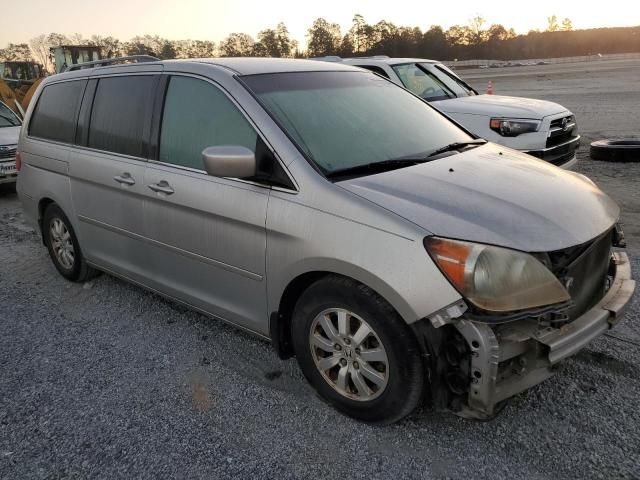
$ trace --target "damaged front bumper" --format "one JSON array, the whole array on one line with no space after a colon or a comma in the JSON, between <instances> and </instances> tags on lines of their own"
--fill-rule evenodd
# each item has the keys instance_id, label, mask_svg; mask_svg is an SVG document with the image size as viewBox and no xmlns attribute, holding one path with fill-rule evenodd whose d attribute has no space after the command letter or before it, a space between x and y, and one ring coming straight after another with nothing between
<instances>
[{"instance_id":1,"label":"damaged front bumper","mask_svg":"<svg viewBox=\"0 0 640 480\"><path fill-rule=\"evenodd\" d=\"M608 291L599 303L576 319L560 327L543 326L535 319L526 319L499 326L494 326L462 318L451 323L463 337L471 353L470 372L471 383L468 392L468 397L458 414L465 417L486 419L493 416L501 402L541 382L552 375L558 362L576 353L590 342L611 328L620 321L635 289L635 282L631 278L630 264L626 254L617 252L612 255L611 266L613 280Z\"/></svg>"}]
</instances>

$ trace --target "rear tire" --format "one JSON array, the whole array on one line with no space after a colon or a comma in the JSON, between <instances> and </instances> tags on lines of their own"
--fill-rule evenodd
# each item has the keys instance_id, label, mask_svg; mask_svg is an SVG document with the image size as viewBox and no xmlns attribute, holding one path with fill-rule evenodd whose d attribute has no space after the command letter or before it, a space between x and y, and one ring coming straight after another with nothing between
<instances>
[{"instance_id":1,"label":"rear tire","mask_svg":"<svg viewBox=\"0 0 640 480\"><path fill-rule=\"evenodd\" d=\"M411 413L421 400L425 381L423 365L419 347L414 334L398 314L383 298L367 287L351 279L337 276L327 276L315 282L301 295L294 309L292 323L292 336L296 356L304 375L322 398L342 413L359 420L377 424L388 424L399 420Z\"/></svg>"},{"instance_id":2,"label":"rear tire","mask_svg":"<svg viewBox=\"0 0 640 480\"><path fill-rule=\"evenodd\" d=\"M60 207L56 204L51 204L45 209L42 225L43 237L53 263L56 268L62 276L71 281L78 282L83 282L88 280L98 273L96 270L88 266L81 251L76 235L70 222Z\"/></svg>"}]
</instances>

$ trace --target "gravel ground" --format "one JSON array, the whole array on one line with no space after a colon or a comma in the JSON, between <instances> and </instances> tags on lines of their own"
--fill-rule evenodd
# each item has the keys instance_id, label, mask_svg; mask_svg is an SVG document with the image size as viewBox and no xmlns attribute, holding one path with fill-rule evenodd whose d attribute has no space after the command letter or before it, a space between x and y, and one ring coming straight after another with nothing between
<instances>
[{"instance_id":1,"label":"gravel ground","mask_svg":"<svg viewBox=\"0 0 640 480\"><path fill-rule=\"evenodd\" d=\"M0 479L37 478L222 477L281 478L338 477L345 478L640 478L640 297L636 294L627 317L611 337L602 337L567 362L555 377L513 399L498 418L484 424L424 409L393 427L370 427L341 416L315 396L294 361L280 361L268 344L105 274L83 285L66 282L57 274L36 234L25 225L15 193L5 191L0 194ZM583 152L580 168L622 203L634 276L640 278L640 200L632 185L640 178L640 165L623 167L588 161Z\"/></svg>"}]
</instances>

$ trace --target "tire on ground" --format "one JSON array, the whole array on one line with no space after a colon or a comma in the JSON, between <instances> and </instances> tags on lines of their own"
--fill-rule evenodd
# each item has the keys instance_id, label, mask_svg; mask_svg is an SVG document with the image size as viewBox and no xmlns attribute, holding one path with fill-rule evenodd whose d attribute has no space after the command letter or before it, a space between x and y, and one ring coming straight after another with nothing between
<instances>
[{"instance_id":1,"label":"tire on ground","mask_svg":"<svg viewBox=\"0 0 640 480\"><path fill-rule=\"evenodd\" d=\"M392 423L410 414L421 401L425 380L425 372L419 346L413 332L395 310L381 297L369 288L349 278L331 275L317 281L307 288L300 297L294 309L292 321L292 338L297 359L306 378L324 400L341 412L356 419L370 423L381 424ZM347 397L334 388L316 366L310 342L311 329L315 318L322 312L332 308L343 309L353 313L369 324L379 339L387 355L388 365L385 370L387 374L387 383L378 395L369 400L355 400Z\"/></svg>"},{"instance_id":2,"label":"tire on ground","mask_svg":"<svg viewBox=\"0 0 640 480\"><path fill-rule=\"evenodd\" d=\"M590 157L595 160L609 161L614 162L640 162L640 140L628 139L624 140L600 140L592 142L590 146Z\"/></svg>"},{"instance_id":3,"label":"tire on ground","mask_svg":"<svg viewBox=\"0 0 640 480\"><path fill-rule=\"evenodd\" d=\"M46 207L43 218L42 227L43 237L53 263L56 268L62 276L69 280L76 282L83 282L88 280L98 274L98 271L88 266L81 251L76 234L68 218L62 210L57 204L53 203ZM53 248L53 243L51 225L57 219L62 222L69 233L74 252L74 259L72 265L68 268L60 262Z\"/></svg>"}]
</instances>

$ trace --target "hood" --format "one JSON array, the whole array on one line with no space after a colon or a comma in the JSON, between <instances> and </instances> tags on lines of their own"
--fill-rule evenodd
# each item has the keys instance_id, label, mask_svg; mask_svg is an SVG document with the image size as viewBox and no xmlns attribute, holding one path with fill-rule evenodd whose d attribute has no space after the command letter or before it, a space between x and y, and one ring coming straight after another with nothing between
<instances>
[{"instance_id":1,"label":"hood","mask_svg":"<svg viewBox=\"0 0 640 480\"><path fill-rule=\"evenodd\" d=\"M473 114L491 116L536 119L541 119L546 116L566 112L567 109L558 104L548 101L517 97L490 95L478 95L476 96L462 97L439 101L430 102L433 106L446 113Z\"/></svg>"},{"instance_id":2,"label":"hood","mask_svg":"<svg viewBox=\"0 0 640 480\"><path fill-rule=\"evenodd\" d=\"M613 226L619 215L619 206L584 175L566 171L522 153L491 143L427 163L374 175L342 181L338 185L389 210L438 236L497 245L529 252L553 251L589 241Z\"/></svg>"},{"instance_id":3,"label":"hood","mask_svg":"<svg viewBox=\"0 0 640 480\"><path fill-rule=\"evenodd\" d=\"M13 127L4 127L0 128L0 145L15 145L18 143L20 130L21 126L17 126Z\"/></svg>"}]
</instances>

